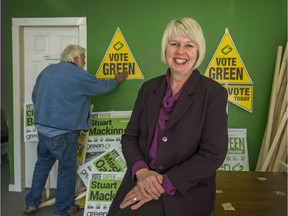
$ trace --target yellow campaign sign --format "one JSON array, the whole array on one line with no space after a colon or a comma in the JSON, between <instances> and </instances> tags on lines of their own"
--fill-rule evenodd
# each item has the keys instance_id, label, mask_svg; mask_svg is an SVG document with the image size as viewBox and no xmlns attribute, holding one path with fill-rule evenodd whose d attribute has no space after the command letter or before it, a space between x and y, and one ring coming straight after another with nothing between
<instances>
[{"instance_id":1,"label":"yellow campaign sign","mask_svg":"<svg viewBox=\"0 0 288 216\"><path fill-rule=\"evenodd\" d=\"M103 59L101 64L98 69L96 76L98 78L114 78L115 74L119 72L129 71L129 74L128 79L144 79L144 78L139 68L137 63L134 58L130 50L128 45L125 40L120 30L120 28L117 28L117 29Z\"/></svg>"},{"instance_id":2,"label":"yellow campaign sign","mask_svg":"<svg viewBox=\"0 0 288 216\"><path fill-rule=\"evenodd\" d=\"M253 109L253 87L251 86L230 85L229 85L224 85L228 92L228 101L248 111L252 113Z\"/></svg>"},{"instance_id":3,"label":"yellow campaign sign","mask_svg":"<svg viewBox=\"0 0 288 216\"><path fill-rule=\"evenodd\" d=\"M213 79L223 84L251 84L253 83L246 68L229 33L228 29L225 29L225 33L220 43L204 74L204 75Z\"/></svg>"}]
</instances>

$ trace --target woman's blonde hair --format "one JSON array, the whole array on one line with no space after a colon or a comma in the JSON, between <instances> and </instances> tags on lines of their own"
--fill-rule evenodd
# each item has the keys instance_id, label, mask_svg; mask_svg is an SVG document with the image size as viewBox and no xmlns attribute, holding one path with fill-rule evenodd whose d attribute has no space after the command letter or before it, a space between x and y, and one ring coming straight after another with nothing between
<instances>
[{"instance_id":1,"label":"woman's blonde hair","mask_svg":"<svg viewBox=\"0 0 288 216\"><path fill-rule=\"evenodd\" d=\"M197 49L198 55L197 59L193 68L194 69L198 68L202 62L204 58L206 50L205 38L204 37L201 27L198 22L191 18L183 17L184 18L175 19L169 22L165 30L164 31L162 38L161 49L161 59L164 64L167 64L166 53L169 40L169 38L173 35L175 35L189 38L192 41L197 45Z\"/></svg>"},{"instance_id":2,"label":"woman's blonde hair","mask_svg":"<svg viewBox=\"0 0 288 216\"><path fill-rule=\"evenodd\" d=\"M67 46L64 50L60 56L60 60L62 61L69 62L74 62L74 58L81 56L83 54L85 54L86 50L86 49L78 45L71 45L71 44Z\"/></svg>"}]
</instances>

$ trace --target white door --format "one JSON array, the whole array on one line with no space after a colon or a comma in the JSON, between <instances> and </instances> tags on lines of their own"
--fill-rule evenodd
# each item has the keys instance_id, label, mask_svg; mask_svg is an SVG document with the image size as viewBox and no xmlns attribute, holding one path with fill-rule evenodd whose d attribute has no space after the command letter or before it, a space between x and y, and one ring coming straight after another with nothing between
<instances>
[{"instance_id":1,"label":"white door","mask_svg":"<svg viewBox=\"0 0 288 216\"><path fill-rule=\"evenodd\" d=\"M53 63L59 62L60 56L61 53L66 46L70 44L79 44L78 34L79 36L79 29L76 27L26 27L24 30L24 87L25 96L24 99L25 103L31 103L31 96L34 84L37 77L41 70L45 68L48 64ZM25 167L25 187L31 187L31 185L34 167L37 157L36 152L37 142L25 142L25 156L26 160ZM57 164L55 164L50 174L50 188L56 188L57 178Z\"/></svg>"},{"instance_id":2,"label":"white door","mask_svg":"<svg viewBox=\"0 0 288 216\"><path fill-rule=\"evenodd\" d=\"M68 44L78 44L83 47L87 48L86 31L86 17L72 18L12 18L13 74L13 142L14 147L12 169L14 173L9 175L15 178L9 183L9 191L22 191L27 187L31 187L32 178L35 162L37 157L36 152L37 142L24 142L23 136L24 130L23 118L24 104L32 103L31 96L33 87L36 79L41 70L49 64L59 62L60 54ZM56 174L57 163L50 174L50 187L55 188L57 179Z\"/></svg>"}]
</instances>

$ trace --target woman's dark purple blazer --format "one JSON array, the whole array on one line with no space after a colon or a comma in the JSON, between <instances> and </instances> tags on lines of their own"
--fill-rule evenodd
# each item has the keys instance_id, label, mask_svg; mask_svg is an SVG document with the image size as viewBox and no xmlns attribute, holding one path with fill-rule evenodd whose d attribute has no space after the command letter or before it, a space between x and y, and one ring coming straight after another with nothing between
<instances>
[{"instance_id":1,"label":"woman's dark purple blazer","mask_svg":"<svg viewBox=\"0 0 288 216\"><path fill-rule=\"evenodd\" d=\"M215 200L216 188L216 171L222 164L226 156L228 143L227 112L226 113L227 99L227 90L221 85L215 81L200 74L198 70L194 70L192 76L174 108L163 134L159 144L157 173L166 174L176 189L176 195L162 195L165 208L166 216L209 216L213 210ZM136 161L143 160L148 164L148 154L161 105L161 101L165 93L166 87L166 80L165 75L150 80L144 83L140 90L129 123L121 140L124 155L127 163L128 169L126 174L113 202L108 215L113 216L118 211L119 205L127 193L135 186L136 182L131 175L131 168Z\"/></svg>"}]
</instances>

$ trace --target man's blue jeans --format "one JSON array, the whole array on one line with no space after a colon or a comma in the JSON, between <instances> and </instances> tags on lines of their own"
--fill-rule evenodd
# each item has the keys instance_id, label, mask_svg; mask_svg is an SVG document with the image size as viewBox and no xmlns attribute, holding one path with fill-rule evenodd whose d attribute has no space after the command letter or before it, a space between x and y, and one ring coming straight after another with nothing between
<instances>
[{"instance_id":1,"label":"man's blue jeans","mask_svg":"<svg viewBox=\"0 0 288 216\"><path fill-rule=\"evenodd\" d=\"M35 165L32 183L31 191L27 194L26 199L26 205L30 207L38 207L41 202L42 197L42 193L44 189L47 178L56 160L58 160L58 170L57 183L56 198L54 214L62 214L66 212L74 202L74 198L76 183L76 175L77 151L78 145L79 131L73 131L60 135L50 138L42 135L38 132L39 142L37 148L37 155L38 159Z\"/></svg>"}]
</instances>

